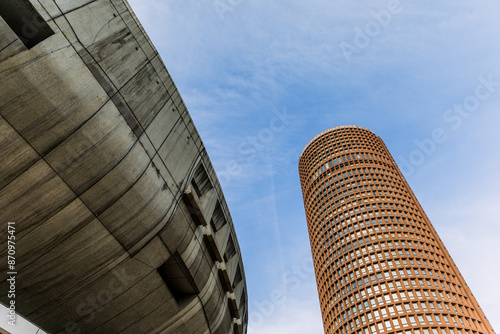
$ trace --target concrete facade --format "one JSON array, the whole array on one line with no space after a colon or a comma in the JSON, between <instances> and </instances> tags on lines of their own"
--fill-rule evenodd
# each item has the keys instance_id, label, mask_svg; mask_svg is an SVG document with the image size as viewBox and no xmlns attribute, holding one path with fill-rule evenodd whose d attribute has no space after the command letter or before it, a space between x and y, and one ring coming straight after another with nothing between
<instances>
[{"instance_id":1,"label":"concrete facade","mask_svg":"<svg viewBox=\"0 0 500 334\"><path fill-rule=\"evenodd\" d=\"M0 3L0 154L2 161L0 172L0 222L16 221L16 311L49 333L246 333L248 308L244 269L234 228L221 188L197 131L181 98L158 53L125 0L13 0ZM5 260L1 265L0 291L7 291ZM0 259L7 257L7 237L0 239ZM7 295L1 293L0 301L8 305Z\"/></svg>"},{"instance_id":2,"label":"concrete facade","mask_svg":"<svg viewBox=\"0 0 500 334\"><path fill-rule=\"evenodd\" d=\"M311 140L304 150L299 161L299 170L325 332L329 334L375 334L384 333L407 334L495 334L491 326L445 247L382 140L371 131L360 126L341 126L324 131Z\"/></svg>"}]
</instances>

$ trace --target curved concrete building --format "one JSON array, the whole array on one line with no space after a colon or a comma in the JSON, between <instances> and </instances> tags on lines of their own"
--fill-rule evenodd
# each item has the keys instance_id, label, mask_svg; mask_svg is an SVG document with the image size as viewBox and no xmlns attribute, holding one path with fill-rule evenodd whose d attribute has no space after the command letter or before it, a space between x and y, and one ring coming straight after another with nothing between
<instances>
[{"instance_id":1,"label":"curved concrete building","mask_svg":"<svg viewBox=\"0 0 500 334\"><path fill-rule=\"evenodd\" d=\"M339 126L321 133L308 143L299 160L299 169L325 333L330 334L371 334L384 333L407 334L494 334L492 328L442 242L381 139L368 129L357 126Z\"/></svg>"},{"instance_id":2,"label":"curved concrete building","mask_svg":"<svg viewBox=\"0 0 500 334\"><path fill-rule=\"evenodd\" d=\"M14 299L16 311L49 333L212 333L217 334L246 333L248 311L246 286L242 260L233 224L221 188L198 133L179 94L160 57L125 0L8 0L0 3L0 154L2 161L0 172L1 271L0 291L8 291L7 272L15 276L15 298L0 293L0 301L8 307ZM15 265L7 269L7 222L15 222Z\"/></svg>"}]
</instances>

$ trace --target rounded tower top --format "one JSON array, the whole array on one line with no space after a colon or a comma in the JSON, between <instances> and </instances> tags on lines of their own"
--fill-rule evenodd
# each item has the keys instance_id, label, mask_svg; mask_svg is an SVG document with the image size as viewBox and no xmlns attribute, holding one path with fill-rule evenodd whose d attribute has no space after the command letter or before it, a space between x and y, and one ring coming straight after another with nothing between
<instances>
[{"instance_id":1,"label":"rounded tower top","mask_svg":"<svg viewBox=\"0 0 500 334\"><path fill-rule=\"evenodd\" d=\"M300 157L302 157L302 156L308 147L316 140L326 134L340 129L347 128L356 128L361 129L374 133L373 131L367 128L361 126L353 125L343 125L339 126L333 127L322 132L317 135L310 140L304 148L301 153Z\"/></svg>"}]
</instances>

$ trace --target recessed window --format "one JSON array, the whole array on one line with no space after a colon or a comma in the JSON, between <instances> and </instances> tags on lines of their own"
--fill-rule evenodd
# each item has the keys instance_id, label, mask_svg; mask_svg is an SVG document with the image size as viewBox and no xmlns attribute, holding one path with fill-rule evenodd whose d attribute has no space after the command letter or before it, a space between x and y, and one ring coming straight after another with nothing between
<instances>
[{"instance_id":1,"label":"recessed window","mask_svg":"<svg viewBox=\"0 0 500 334\"><path fill-rule=\"evenodd\" d=\"M203 164L200 163L200 164L195 173L192 180L192 184L199 198L200 197L201 197L213 188Z\"/></svg>"},{"instance_id":2,"label":"recessed window","mask_svg":"<svg viewBox=\"0 0 500 334\"><path fill-rule=\"evenodd\" d=\"M30 49L50 36L54 34L52 30L28 0L4 0L0 2L0 14L4 20L28 49Z\"/></svg>"},{"instance_id":3,"label":"recessed window","mask_svg":"<svg viewBox=\"0 0 500 334\"><path fill-rule=\"evenodd\" d=\"M213 215L212 214L211 225L212 227L215 232L219 231L227 222L225 218L224 214L219 202L217 202Z\"/></svg>"},{"instance_id":4,"label":"recessed window","mask_svg":"<svg viewBox=\"0 0 500 334\"><path fill-rule=\"evenodd\" d=\"M199 292L199 290L189 270L182 259L180 255L176 252L164 263L157 270L175 299L181 308L189 303Z\"/></svg>"},{"instance_id":5,"label":"recessed window","mask_svg":"<svg viewBox=\"0 0 500 334\"><path fill-rule=\"evenodd\" d=\"M242 274L241 269L239 264L238 264L234 279L233 280L233 288L235 288L242 280Z\"/></svg>"},{"instance_id":6,"label":"recessed window","mask_svg":"<svg viewBox=\"0 0 500 334\"><path fill-rule=\"evenodd\" d=\"M234 242L232 237L230 236L228 241L224 255L224 259L226 263L229 259L230 259L236 254L236 250Z\"/></svg>"}]
</instances>

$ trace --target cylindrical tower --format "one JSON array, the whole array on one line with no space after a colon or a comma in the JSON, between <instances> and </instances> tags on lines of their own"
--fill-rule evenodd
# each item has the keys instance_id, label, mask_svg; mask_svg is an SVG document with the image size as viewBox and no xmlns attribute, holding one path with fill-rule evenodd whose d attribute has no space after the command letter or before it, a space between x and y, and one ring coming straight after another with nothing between
<instances>
[{"instance_id":1,"label":"cylindrical tower","mask_svg":"<svg viewBox=\"0 0 500 334\"><path fill-rule=\"evenodd\" d=\"M360 126L339 126L320 133L308 143L299 160L299 170L321 308L325 333L358 334L394 333L400 334L490 334L494 332L484 314L382 140L371 131Z\"/></svg>"}]
</instances>

